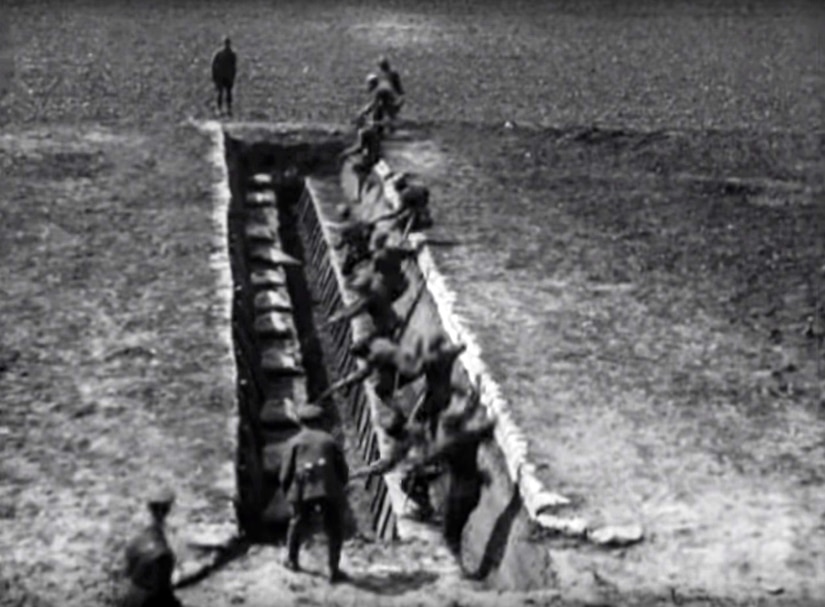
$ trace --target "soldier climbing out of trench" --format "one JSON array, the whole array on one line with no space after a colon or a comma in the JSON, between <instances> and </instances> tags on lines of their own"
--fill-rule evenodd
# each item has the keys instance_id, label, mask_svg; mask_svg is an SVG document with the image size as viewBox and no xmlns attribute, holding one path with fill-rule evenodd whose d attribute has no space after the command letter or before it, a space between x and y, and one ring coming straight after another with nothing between
<instances>
[{"instance_id":1,"label":"soldier climbing out of trench","mask_svg":"<svg viewBox=\"0 0 825 607\"><path fill-rule=\"evenodd\" d=\"M339 232L338 240L333 245L336 249L344 251L344 260L342 266L342 272L348 276L360 263L370 260L372 254L370 245L376 224L388 218L389 215L380 216L370 221L364 221L353 216L353 212L349 205L342 203L336 209L342 223L328 223L329 227Z\"/></svg>"},{"instance_id":2,"label":"soldier climbing out of trench","mask_svg":"<svg viewBox=\"0 0 825 607\"><path fill-rule=\"evenodd\" d=\"M423 242L415 247L410 247L389 244L389 232L379 232L374 235L371 245L371 263L351 278L348 286L363 296L377 289L381 288L387 292L391 302L397 301L404 293L408 287L409 283L402 266L405 261L415 258L423 248Z\"/></svg>"},{"instance_id":3,"label":"soldier climbing out of trench","mask_svg":"<svg viewBox=\"0 0 825 607\"><path fill-rule=\"evenodd\" d=\"M431 337L426 345L423 363L423 369L426 380L425 391L414 408L410 416L413 421L425 424L429 431L429 436L432 441L436 438L440 415L450 406L452 397L455 390L452 379L454 365L459 356L466 350L466 344L451 344L445 334L439 333Z\"/></svg>"},{"instance_id":4,"label":"soldier climbing out of trench","mask_svg":"<svg viewBox=\"0 0 825 607\"><path fill-rule=\"evenodd\" d=\"M219 114L222 112L224 94L226 99L227 112L229 116L232 116L232 92L236 75L237 61L237 57L231 46L231 40L227 37L224 41L224 47L214 55L211 68L212 72L212 79L217 91L217 107Z\"/></svg>"},{"instance_id":5,"label":"soldier climbing out of trench","mask_svg":"<svg viewBox=\"0 0 825 607\"><path fill-rule=\"evenodd\" d=\"M425 186L412 183L408 174L404 173L395 180L394 187L398 193L401 204L397 220L400 225L406 225L411 222L410 227L411 231L421 231L432 227L433 223L429 208L429 189Z\"/></svg>"},{"instance_id":6,"label":"soldier climbing out of trench","mask_svg":"<svg viewBox=\"0 0 825 607\"><path fill-rule=\"evenodd\" d=\"M448 479L443 522L443 534L448 547L454 554L460 554L462 533L467 521L480 500L482 486L487 482L487 477L479 468L477 460L481 443L492 438L495 422L487 420L472 428L467 422L468 418L477 407L473 405L466 405L462 408L447 412L442 417L439 436L434 446L427 455L416 462L416 466L423 470L434 464L442 463Z\"/></svg>"},{"instance_id":7,"label":"soldier climbing out of trench","mask_svg":"<svg viewBox=\"0 0 825 607\"><path fill-rule=\"evenodd\" d=\"M403 99L398 98L390 82L385 79L380 78L375 74L369 74L366 79L367 90L372 96L370 101L359 113L355 123L360 124L368 118L375 124L381 134L390 129L395 118L399 113Z\"/></svg>"},{"instance_id":8,"label":"soldier climbing out of trench","mask_svg":"<svg viewBox=\"0 0 825 607\"><path fill-rule=\"evenodd\" d=\"M330 385L326 391L315 400L319 402L338 391L363 381L373 375L376 380L375 392L384 404L406 419L404 413L391 403L394 392L422 376L422 343L418 339L412 351L385 337L370 336L353 344L350 349L352 354L365 362L364 366Z\"/></svg>"},{"instance_id":9,"label":"soldier climbing out of trench","mask_svg":"<svg viewBox=\"0 0 825 607\"><path fill-rule=\"evenodd\" d=\"M358 197L360 198L364 184L372 169L380 159L382 131L380 124L370 120L366 119L358 127L356 143L343 151L340 156L342 162L349 157L357 154L359 157L352 167L358 179Z\"/></svg>"},{"instance_id":10,"label":"soldier climbing out of trench","mask_svg":"<svg viewBox=\"0 0 825 607\"><path fill-rule=\"evenodd\" d=\"M291 508L291 516L288 529L286 567L294 571L300 571L299 558L300 549L310 517L320 514L323 518L324 527L328 540L328 565L330 583L336 583L347 578L340 568L340 557L344 534L344 523L343 514L346 509L346 488L349 478L349 471L343 451L331 434L317 426L323 416L323 410L317 405L307 404L297 411L298 420L302 427L300 431L288 441L280 473L280 482Z\"/></svg>"},{"instance_id":11,"label":"soldier climbing out of trench","mask_svg":"<svg viewBox=\"0 0 825 607\"><path fill-rule=\"evenodd\" d=\"M401 488L416 506L418 516L423 520L431 518L435 512L429 496L429 484L441 471L414 466L410 463L425 456L427 447L426 431L422 424L407 420L403 415L395 413L388 424L382 425L388 445L386 453L377 461L354 472L351 476L351 481L358 478L384 474L399 467L405 468L401 484Z\"/></svg>"},{"instance_id":12,"label":"soldier climbing out of trench","mask_svg":"<svg viewBox=\"0 0 825 607\"><path fill-rule=\"evenodd\" d=\"M147 504L151 519L151 524L128 544L126 550L125 572L128 579L128 586L118 604L122 607L179 607L180 603L174 594L172 580L175 563L175 556L168 543L165 531L165 522L175 499L174 493L166 488L159 488L148 497Z\"/></svg>"}]
</instances>

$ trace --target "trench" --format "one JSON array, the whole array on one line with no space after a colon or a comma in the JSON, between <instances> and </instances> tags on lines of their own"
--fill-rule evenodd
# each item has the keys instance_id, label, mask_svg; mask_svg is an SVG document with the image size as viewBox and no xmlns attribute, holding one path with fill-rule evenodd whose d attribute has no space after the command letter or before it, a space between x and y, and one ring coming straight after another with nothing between
<instances>
[{"instance_id":1,"label":"trench","mask_svg":"<svg viewBox=\"0 0 825 607\"><path fill-rule=\"evenodd\" d=\"M232 322L238 382L237 393L239 416L236 462L236 513L240 531L253 542L281 542L290 514L277 477L285 443L298 429L292 415L296 407L311 401L334 381L358 368L349 348L353 341L367 333L361 319L329 326L325 321L350 302L340 274L340 258L330 245L331 236L325 222L334 218L335 207L344 200L352 178L338 163L338 155L349 144L335 133L296 131L266 135L266 140L252 143L224 134L231 199L228 213L230 262L234 285ZM518 490L509 477L502 454L495 444L484 444L478 459L489 480L466 526L460 559L465 571L499 588L525 589L547 587L551 577L545 550L536 542ZM350 484L347 536L361 535L385 541L438 535L438 528L410 521L396 475L390 474ZM368 381L324 403L326 427L343 443L351 471L379 458L381 439L375 425L380 416L375 395ZM437 309L418 264L410 263L405 270L411 285L395 306L409 321L401 341L423 332L444 331ZM409 412L424 388L423 378L403 388L393 400ZM282 323L281 332L271 330L273 322L264 319L273 300L281 303L275 324ZM436 483L431 492L435 507L442 510L444 487ZM468 387L472 384L464 369L457 365L454 381Z\"/></svg>"},{"instance_id":2,"label":"trench","mask_svg":"<svg viewBox=\"0 0 825 607\"><path fill-rule=\"evenodd\" d=\"M238 376L239 435L236 458L237 514L240 530L252 541L275 542L283 540L289 513L277 474L286 441L298 430L291 416L296 408L315 399L329 384L331 372L337 377L354 369L354 361L345 353L351 338L345 326L333 331L317 330L334 307L340 304L323 272L329 269L305 243L311 242L306 219L305 180L310 176L329 175L335 168L334 160L345 145L333 139L315 143L251 144L226 136L226 150L232 196L229 211L229 248L235 292L233 307L233 335ZM344 410L325 405L324 425L344 444L350 469L363 465L370 455L378 456L361 391L355 390L345 399L338 400ZM396 532L389 512L383 481L373 480L368 483L354 483L349 495L348 535L376 536L390 540ZM262 336L257 329L264 313L258 304L263 292L272 292L289 304L293 334L279 337ZM297 359L295 371L275 372L264 364L265 355L274 351ZM260 254L267 249L287 255L301 264L284 264ZM274 193L267 204L248 204L259 193ZM250 226L269 228L271 240L250 232ZM271 183L254 184L254 175L267 175ZM268 281L256 280L268 273Z\"/></svg>"}]
</instances>

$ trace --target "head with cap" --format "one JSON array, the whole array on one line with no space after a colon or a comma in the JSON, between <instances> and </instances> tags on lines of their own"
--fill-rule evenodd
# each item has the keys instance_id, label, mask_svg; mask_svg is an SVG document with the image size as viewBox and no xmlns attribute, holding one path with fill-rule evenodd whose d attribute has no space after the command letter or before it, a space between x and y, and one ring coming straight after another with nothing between
<instances>
[{"instance_id":1,"label":"head with cap","mask_svg":"<svg viewBox=\"0 0 825 607\"><path fill-rule=\"evenodd\" d=\"M337 214L341 220L345 221L351 218L352 214L351 208L345 203L340 203L336 208Z\"/></svg>"},{"instance_id":2,"label":"head with cap","mask_svg":"<svg viewBox=\"0 0 825 607\"><path fill-rule=\"evenodd\" d=\"M168 515L175 500L175 494L173 490L166 486L157 486L151 490L147 496L146 501L147 505L152 516L155 520L162 521Z\"/></svg>"},{"instance_id":3,"label":"head with cap","mask_svg":"<svg viewBox=\"0 0 825 607\"><path fill-rule=\"evenodd\" d=\"M378 60L378 65L380 70L386 72L390 70L390 64L387 58L383 56Z\"/></svg>"},{"instance_id":4,"label":"head with cap","mask_svg":"<svg viewBox=\"0 0 825 607\"><path fill-rule=\"evenodd\" d=\"M396 178L395 183L395 188L400 191L409 186L410 182L410 173L403 172Z\"/></svg>"},{"instance_id":5,"label":"head with cap","mask_svg":"<svg viewBox=\"0 0 825 607\"><path fill-rule=\"evenodd\" d=\"M369 354L370 346L372 339L370 336L367 336L359 339L352 344L350 348L350 352L355 356L361 358L365 358Z\"/></svg>"},{"instance_id":6,"label":"head with cap","mask_svg":"<svg viewBox=\"0 0 825 607\"><path fill-rule=\"evenodd\" d=\"M370 73L366 78L366 86L368 91L372 91L378 86L379 80L378 76L374 73Z\"/></svg>"},{"instance_id":7,"label":"head with cap","mask_svg":"<svg viewBox=\"0 0 825 607\"><path fill-rule=\"evenodd\" d=\"M231 47L231 40L228 36L224 38L224 46L226 49L230 49Z\"/></svg>"},{"instance_id":8,"label":"head with cap","mask_svg":"<svg viewBox=\"0 0 825 607\"><path fill-rule=\"evenodd\" d=\"M376 251L383 248L387 245L389 237L389 233L384 231L376 233L373 242L373 246Z\"/></svg>"},{"instance_id":9,"label":"head with cap","mask_svg":"<svg viewBox=\"0 0 825 607\"><path fill-rule=\"evenodd\" d=\"M382 424L382 428L387 435L396 440L400 440L406 433L407 428L406 425L406 418L401 413L394 411L390 420Z\"/></svg>"}]
</instances>

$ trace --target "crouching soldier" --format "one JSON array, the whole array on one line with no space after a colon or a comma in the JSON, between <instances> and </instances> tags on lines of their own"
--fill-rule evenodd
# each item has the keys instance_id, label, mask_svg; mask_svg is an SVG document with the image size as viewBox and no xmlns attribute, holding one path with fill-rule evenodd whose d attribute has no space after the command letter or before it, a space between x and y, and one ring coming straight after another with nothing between
<instances>
[{"instance_id":1,"label":"crouching soldier","mask_svg":"<svg viewBox=\"0 0 825 607\"><path fill-rule=\"evenodd\" d=\"M406 226L409 222L411 231L420 231L432 227L433 223L429 208L429 188L411 183L408 175L402 174L395 182L395 188L398 193L401 204L399 211L399 223Z\"/></svg>"},{"instance_id":2,"label":"crouching soldier","mask_svg":"<svg viewBox=\"0 0 825 607\"><path fill-rule=\"evenodd\" d=\"M167 489L161 489L152 494L147 501L152 523L128 544L126 551L126 574L128 578L128 587L119 604L123 607L179 607L180 603L173 593L172 577L175 564L175 557L167 541L165 531L165 522L174 501L174 493Z\"/></svg>"},{"instance_id":3,"label":"crouching soldier","mask_svg":"<svg viewBox=\"0 0 825 607\"><path fill-rule=\"evenodd\" d=\"M328 557L329 579L332 584L346 579L339 566L344 533L344 515L346 503L346 488L349 478L349 472L343 451L331 434L318 427L324 412L318 405L306 405L297 411L298 420L302 428L288 443L280 474L281 486L291 507L292 513L288 529L286 567L294 571L299 571L299 552L309 519L316 514L321 514L328 541Z\"/></svg>"}]
</instances>

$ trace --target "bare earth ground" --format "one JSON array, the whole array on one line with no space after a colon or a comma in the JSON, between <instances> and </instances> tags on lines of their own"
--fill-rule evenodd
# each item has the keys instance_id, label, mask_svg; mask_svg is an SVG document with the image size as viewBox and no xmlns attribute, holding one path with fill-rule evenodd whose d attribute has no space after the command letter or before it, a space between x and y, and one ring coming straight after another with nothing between
<instances>
[{"instance_id":1,"label":"bare earth ground","mask_svg":"<svg viewBox=\"0 0 825 607\"><path fill-rule=\"evenodd\" d=\"M219 522L227 513L228 395L215 390L214 278L208 266L211 204L205 140L182 121L209 116L208 59L227 28L241 56L237 109L240 119L345 121L363 100L359 85L378 54L387 52L400 68L410 92L405 113L424 142L412 162L431 178L438 231L469 240L465 247L440 250L440 262L459 292L492 368L530 427L549 482L577 498L579 511L603 521L640 520L650 533L644 544L620 554L565 550L557 559L628 591L651 589L662 600L758 597L812 602L824 596L823 412L822 321L814 319L823 299L822 55L816 39L824 12L814 3L684 3L665 9L652 4L530 3L417 4L267 3L44 2L6 2L0 15L0 76L14 56L14 80L0 82L0 176L0 402L0 588L10 597L26 588L61 605L100 605L125 537L140 517L140 495L153 482L175 481L180 499L172 523L185 533L200 521ZM331 592L322 580L281 571L270 548L257 549L183 595L188 604L414 604L552 602L556 598L504 596L455 581L452 564L426 547L350 546L346 562L362 584ZM506 119L532 128L501 128Z\"/></svg>"}]
</instances>

